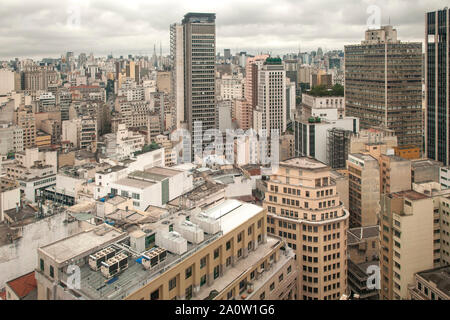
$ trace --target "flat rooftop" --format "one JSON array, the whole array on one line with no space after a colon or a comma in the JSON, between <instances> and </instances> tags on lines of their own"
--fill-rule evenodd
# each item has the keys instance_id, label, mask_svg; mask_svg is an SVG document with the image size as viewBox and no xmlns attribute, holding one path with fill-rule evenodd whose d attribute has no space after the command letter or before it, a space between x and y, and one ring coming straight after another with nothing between
<instances>
[{"instance_id":1,"label":"flat rooftop","mask_svg":"<svg viewBox=\"0 0 450 320\"><path fill-rule=\"evenodd\" d=\"M108 168L102 171L97 172L100 174L106 174L108 173L121 171L122 170L127 168L124 166L114 166L109 168Z\"/></svg>"},{"instance_id":2,"label":"flat rooftop","mask_svg":"<svg viewBox=\"0 0 450 320\"><path fill-rule=\"evenodd\" d=\"M429 198L429 197L421 193L417 192L413 190L406 190L408 191L404 191L393 193L391 195L392 198L404 198L415 201Z\"/></svg>"},{"instance_id":3,"label":"flat rooftop","mask_svg":"<svg viewBox=\"0 0 450 320\"><path fill-rule=\"evenodd\" d=\"M106 224L102 224L102 225L87 231L82 232L72 236L53 243L49 245L41 247L40 250L58 263L63 263L71 259L74 259L80 256L89 254L88 252L98 247L105 246L110 243L122 239L126 234Z\"/></svg>"},{"instance_id":4,"label":"flat rooftop","mask_svg":"<svg viewBox=\"0 0 450 320\"><path fill-rule=\"evenodd\" d=\"M441 267L429 270L423 271L418 273L418 275L430 282L434 283L438 289L445 293L446 295L450 296L450 266L444 266L446 267Z\"/></svg>"},{"instance_id":5,"label":"flat rooftop","mask_svg":"<svg viewBox=\"0 0 450 320\"><path fill-rule=\"evenodd\" d=\"M414 168L420 167L437 166L441 167L443 163L429 159L414 159L412 160L411 161L411 166Z\"/></svg>"},{"instance_id":6,"label":"flat rooftop","mask_svg":"<svg viewBox=\"0 0 450 320\"><path fill-rule=\"evenodd\" d=\"M304 169L323 169L327 168L327 165L313 158L303 157L299 157L301 158L294 158L290 159L280 162L281 167L282 166L287 166Z\"/></svg>"},{"instance_id":7,"label":"flat rooftop","mask_svg":"<svg viewBox=\"0 0 450 320\"><path fill-rule=\"evenodd\" d=\"M115 184L125 186L141 189L145 189L155 184L155 182L151 182L146 180L142 180L128 177L127 178L123 178L115 182Z\"/></svg>"},{"instance_id":8,"label":"flat rooftop","mask_svg":"<svg viewBox=\"0 0 450 320\"><path fill-rule=\"evenodd\" d=\"M153 174L155 174L167 177L172 177L177 175L181 173L183 171L172 169L173 168L154 167L146 170L145 171L145 172Z\"/></svg>"},{"instance_id":9,"label":"flat rooftop","mask_svg":"<svg viewBox=\"0 0 450 320\"><path fill-rule=\"evenodd\" d=\"M209 217L220 221L221 230L225 234L231 231L239 226L259 213L263 210L263 208L249 203L244 203L237 200L225 200L224 202L205 211L203 214Z\"/></svg>"},{"instance_id":10,"label":"flat rooftop","mask_svg":"<svg viewBox=\"0 0 450 320\"><path fill-rule=\"evenodd\" d=\"M369 154L355 153L351 153L350 155L360 160L365 161L378 161L370 155Z\"/></svg>"},{"instance_id":11,"label":"flat rooftop","mask_svg":"<svg viewBox=\"0 0 450 320\"><path fill-rule=\"evenodd\" d=\"M347 232L348 238L348 243L349 245L358 243L362 241L364 239L376 237L380 236L379 235L379 228L378 224L373 226L361 227L349 229Z\"/></svg>"}]
</instances>

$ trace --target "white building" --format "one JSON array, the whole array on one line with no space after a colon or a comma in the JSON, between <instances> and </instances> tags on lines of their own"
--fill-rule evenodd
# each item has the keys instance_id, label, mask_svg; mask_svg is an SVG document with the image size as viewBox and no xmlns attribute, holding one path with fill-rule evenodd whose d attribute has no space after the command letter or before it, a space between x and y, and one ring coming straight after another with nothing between
<instances>
[{"instance_id":1,"label":"white building","mask_svg":"<svg viewBox=\"0 0 450 320\"><path fill-rule=\"evenodd\" d=\"M12 71L1 67L0 72L0 96L2 95L6 95L15 90L15 72Z\"/></svg>"},{"instance_id":2,"label":"white building","mask_svg":"<svg viewBox=\"0 0 450 320\"><path fill-rule=\"evenodd\" d=\"M345 130L349 130L355 133L359 132L359 119L354 117L345 117L342 119L337 119L331 120L319 118L314 118L306 120L295 120L293 123L295 139L295 156L310 156L324 163L327 163L327 130L334 128L341 128ZM334 112L331 118L335 118L338 112Z\"/></svg>"},{"instance_id":3,"label":"white building","mask_svg":"<svg viewBox=\"0 0 450 320\"><path fill-rule=\"evenodd\" d=\"M345 100L344 96L315 96L308 94L302 94L302 112L304 117L316 116L320 116L322 118L329 118L331 117L325 114L331 110L337 110L337 118L342 119L345 115ZM325 115L319 115L323 113Z\"/></svg>"},{"instance_id":4,"label":"white building","mask_svg":"<svg viewBox=\"0 0 450 320\"><path fill-rule=\"evenodd\" d=\"M132 198L134 208L145 211L149 205L161 207L170 201L182 195L193 187L193 178L185 171L181 171L173 169L158 167L154 167L143 171L135 171L129 174L125 177L109 184L109 193L121 196L127 198Z\"/></svg>"},{"instance_id":5,"label":"white building","mask_svg":"<svg viewBox=\"0 0 450 320\"><path fill-rule=\"evenodd\" d=\"M125 124L118 124L118 129L116 133L107 134L103 136L102 150L102 154L106 157L110 159L123 160L130 157L136 152L142 150L145 144L145 136L141 134L127 129Z\"/></svg>"},{"instance_id":6,"label":"white building","mask_svg":"<svg viewBox=\"0 0 450 320\"><path fill-rule=\"evenodd\" d=\"M261 129L266 129L270 135L271 130L275 130L278 129L280 134L286 131L287 121L286 98L286 74L281 59L277 58L267 58L258 73L258 106L262 113L262 118ZM259 131L259 128L253 127Z\"/></svg>"}]
</instances>

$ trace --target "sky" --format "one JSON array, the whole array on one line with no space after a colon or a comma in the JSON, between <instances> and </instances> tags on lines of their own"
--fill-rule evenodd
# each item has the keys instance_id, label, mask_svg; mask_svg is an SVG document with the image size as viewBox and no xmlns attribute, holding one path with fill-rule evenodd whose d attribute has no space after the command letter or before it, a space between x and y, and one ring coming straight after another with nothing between
<instances>
[{"instance_id":1,"label":"sky","mask_svg":"<svg viewBox=\"0 0 450 320\"><path fill-rule=\"evenodd\" d=\"M92 53L97 56L104 56L111 53L115 56L128 54L139 55L152 55L155 44L159 55L160 43L164 55L169 53L169 25L176 22L180 23L184 15L189 12L199 12L216 13L217 51L223 52L223 48L230 48L232 53L243 51L253 54L264 52L276 54L311 51L320 47L324 50L343 49L345 44L358 44L364 37L364 32L369 27L391 23L398 30L398 38L403 41L424 41L424 18L426 12L442 9L449 4L444 0L178 0L1 0L0 11L0 59L25 58L59 57L67 51Z\"/></svg>"}]
</instances>

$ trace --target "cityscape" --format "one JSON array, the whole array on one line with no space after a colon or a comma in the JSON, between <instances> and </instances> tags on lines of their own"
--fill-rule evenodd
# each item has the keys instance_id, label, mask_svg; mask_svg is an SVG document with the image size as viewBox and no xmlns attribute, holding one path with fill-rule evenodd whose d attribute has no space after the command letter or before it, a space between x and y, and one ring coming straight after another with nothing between
<instances>
[{"instance_id":1,"label":"cityscape","mask_svg":"<svg viewBox=\"0 0 450 320\"><path fill-rule=\"evenodd\" d=\"M391 11L385 1L355 1L355 12L347 12L349 21L358 19L349 32L332 40L309 29L312 24L320 30L320 19L310 24L306 16L313 10L336 5L317 0L314 7L306 8L308 1L281 1L268 11L256 7L253 15L247 4L183 3L169 13L176 3L142 2L137 9L131 4L90 0L61 5L51 1L28 8L34 17L7 37L0 22L0 162L0 300L163 300L202 301L203 310L178 303L174 315L212 315L211 301L232 301L248 308L248 315L276 315L277 300L450 300L450 142L449 103L450 11L442 0L414 6L414 24L400 23L410 8L397 10L403 1L390 1ZM305 28L317 36L290 33L303 23L289 20L297 13L305 20ZM58 12L63 19L51 28L39 22ZM140 10L153 13L149 23L141 24ZM330 24L345 33L338 17L330 17ZM20 7L13 2L5 4L5 13ZM269 16L273 12L273 33L268 32ZM271 300L270 304L248 305L256 301ZM351 8L351 1L342 1L343 8ZM101 28L109 29L103 43Z\"/></svg>"}]
</instances>

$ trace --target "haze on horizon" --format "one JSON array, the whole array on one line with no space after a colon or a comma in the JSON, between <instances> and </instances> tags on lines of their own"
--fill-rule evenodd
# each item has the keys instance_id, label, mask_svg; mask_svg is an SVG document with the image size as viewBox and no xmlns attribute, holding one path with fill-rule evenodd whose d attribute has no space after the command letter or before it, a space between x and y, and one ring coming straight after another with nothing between
<instances>
[{"instance_id":1,"label":"haze on horizon","mask_svg":"<svg viewBox=\"0 0 450 320\"><path fill-rule=\"evenodd\" d=\"M163 54L169 54L169 25L180 21L187 12L216 12L217 52L229 47L233 53L240 51L246 51L251 54L268 51L277 54L292 52L317 50L318 46L324 50L343 49L345 44L357 44L363 39L369 17L368 8L372 5L379 6L382 26L390 22L397 30L399 39L403 41L423 41L425 12L441 9L447 5L446 1L438 0L421 1L417 0L279 0L239 0L218 1L204 0L61 0L3 0L1 8L0 31L0 59L58 57L67 51L91 53L103 56L111 53L115 56L131 54L136 55L153 55L154 44L158 55L161 43Z\"/></svg>"}]
</instances>

